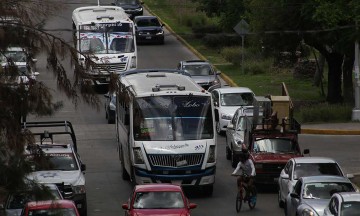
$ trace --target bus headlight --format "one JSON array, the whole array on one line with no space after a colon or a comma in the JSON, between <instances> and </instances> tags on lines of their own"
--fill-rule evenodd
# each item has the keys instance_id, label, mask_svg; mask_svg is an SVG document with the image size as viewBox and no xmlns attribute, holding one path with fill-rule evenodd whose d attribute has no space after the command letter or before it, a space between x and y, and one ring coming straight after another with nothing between
<instances>
[{"instance_id":1,"label":"bus headlight","mask_svg":"<svg viewBox=\"0 0 360 216\"><path fill-rule=\"evenodd\" d=\"M133 56L131 59L130 66L130 68L137 68L136 57L137 56Z\"/></svg>"},{"instance_id":2,"label":"bus headlight","mask_svg":"<svg viewBox=\"0 0 360 216\"><path fill-rule=\"evenodd\" d=\"M221 118L227 120L231 120L232 119L232 115L222 113L221 116Z\"/></svg>"},{"instance_id":3,"label":"bus headlight","mask_svg":"<svg viewBox=\"0 0 360 216\"><path fill-rule=\"evenodd\" d=\"M209 154L208 158L207 163L214 163L215 161L215 145L211 145L209 148Z\"/></svg>"},{"instance_id":4,"label":"bus headlight","mask_svg":"<svg viewBox=\"0 0 360 216\"><path fill-rule=\"evenodd\" d=\"M137 148L133 148L134 156L134 163L137 164L144 164L144 160L142 154L141 148L139 147L135 147Z\"/></svg>"},{"instance_id":5,"label":"bus headlight","mask_svg":"<svg viewBox=\"0 0 360 216\"><path fill-rule=\"evenodd\" d=\"M73 186L73 190L75 194L82 194L86 193L86 190L85 185L76 185L78 186Z\"/></svg>"}]
</instances>

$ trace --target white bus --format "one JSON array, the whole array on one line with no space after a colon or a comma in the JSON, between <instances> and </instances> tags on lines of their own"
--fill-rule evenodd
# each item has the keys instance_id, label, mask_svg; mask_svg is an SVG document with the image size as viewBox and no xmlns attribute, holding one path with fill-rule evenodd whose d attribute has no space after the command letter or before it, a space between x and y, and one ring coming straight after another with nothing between
<instances>
[{"instance_id":1,"label":"white bus","mask_svg":"<svg viewBox=\"0 0 360 216\"><path fill-rule=\"evenodd\" d=\"M211 196L215 180L217 148L214 120L214 112L211 94L203 89L185 72L171 69L151 70L142 69L125 72L120 75L117 94L116 115L116 124L119 155L121 162L123 179L130 180L135 184L160 183L167 183L180 184L184 186L197 186L203 188L205 193Z\"/></svg>"},{"instance_id":2,"label":"white bus","mask_svg":"<svg viewBox=\"0 0 360 216\"><path fill-rule=\"evenodd\" d=\"M128 70L137 68L137 52L135 30L133 22L121 7L113 6L98 6L79 7L73 11L72 17L74 33L74 42L76 47L79 52L78 56L81 64L87 68L88 77L93 83L95 85L107 84L110 80L110 73L120 73ZM85 59L84 55L88 55L91 59L93 63L90 67L85 64Z\"/></svg>"}]
</instances>

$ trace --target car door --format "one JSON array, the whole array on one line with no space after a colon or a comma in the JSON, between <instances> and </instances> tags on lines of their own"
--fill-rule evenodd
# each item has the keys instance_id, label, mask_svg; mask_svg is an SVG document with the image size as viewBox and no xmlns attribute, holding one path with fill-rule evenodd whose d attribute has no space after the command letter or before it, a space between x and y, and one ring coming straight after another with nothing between
<instances>
[{"instance_id":1,"label":"car door","mask_svg":"<svg viewBox=\"0 0 360 216\"><path fill-rule=\"evenodd\" d=\"M236 131L236 127L238 120L239 113L237 110L234 115L229 124L233 125L232 126L232 128L230 129L225 130L227 131L227 143L228 147L232 150L232 143L235 142Z\"/></svg>"},{"instance_id":2,"label":"car door","mask_svg":"<svg viewBox=\"0 0 360 216\"><path fill-rule=\"evenodd\" d=\"M293 164L294 164L293 160L291 158L287 163L284 168L281 172L279 176L279 187L280 199L283 200L284 200L290 191L289 190L289 182L292 177Z\"/></svg>"},{"instance_id":3,"label":"car door","mask_svg":"<svg viewBox=\"0 0 360 216\"><path fill-rule=\"evenodd\" d=\"M213 98L215 118L216 121L219 121L219 114L218 110L220 105L219 102L219 92L216 90L215 90L211 92L212 98Z\"/></svg>"},{"instance_id":4,"label":"car door","mask_svg":"<svg viewBox=\"0 0 360 216\"><path fill-rule=\"evenodd\" d=\"M302 184L302 180L298 180L298 182L296 183L292 192L290 192L290 202L286 205L288 205L288 216L296 216L296 211L301 202L301 194L303 185Z\"/></svg>"}]
</instances>

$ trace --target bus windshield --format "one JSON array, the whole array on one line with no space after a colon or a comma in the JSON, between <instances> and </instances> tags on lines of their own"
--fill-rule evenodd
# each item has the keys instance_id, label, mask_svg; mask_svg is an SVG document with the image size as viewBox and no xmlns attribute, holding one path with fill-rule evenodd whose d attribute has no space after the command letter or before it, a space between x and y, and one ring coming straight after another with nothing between
<instances>
[{"instance_id":1,"label":"bus windshield","mask_svg":"<svg viewBox=\"0 0 360 216\"><path fill-rule=\"evenodd\" d=\"M115 23L105 23L90 25L80 25L80 51L84 53L99 54L111 54L126 53L130 53L135 51L134 39L133 30L133 25L129 23L122 23L119 22Z\"/></svg>"},{"instance_id":2,"label":"bus windshield","mask_svg":"<svg viewBox=\"0 0 360 216\"><path fill-rule=\"evenodd\" d=\"M198 96L158 96L154 97L145 97L137 99L134 104L133 126L134 134L134 139L140 141L148 140L155 141L191 140L210 139L214 137L211 103L210 97Z\"/></svg>"}]
</instances>

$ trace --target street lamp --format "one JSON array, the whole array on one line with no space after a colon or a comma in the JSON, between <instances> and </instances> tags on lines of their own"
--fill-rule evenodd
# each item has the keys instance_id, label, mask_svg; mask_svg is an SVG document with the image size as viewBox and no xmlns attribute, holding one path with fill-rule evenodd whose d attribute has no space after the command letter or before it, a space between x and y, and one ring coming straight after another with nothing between
<instances>
[{"instance_id":1,"label":"street lamp","mask_svg":"<svg viewBox=\"0 0 360 216\"><path fill-rule=\"evenodd\" d=\"M354 92L355 102L355 106L352 111L352 120L355 121L360 121L360 87L359 68L359 43L357 39L356 38L355 45L355 52L354 71ZM357 24L357 20L356 23L356 30L358 29Z\"/></svg>"}]
</instances>

